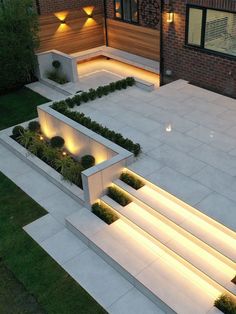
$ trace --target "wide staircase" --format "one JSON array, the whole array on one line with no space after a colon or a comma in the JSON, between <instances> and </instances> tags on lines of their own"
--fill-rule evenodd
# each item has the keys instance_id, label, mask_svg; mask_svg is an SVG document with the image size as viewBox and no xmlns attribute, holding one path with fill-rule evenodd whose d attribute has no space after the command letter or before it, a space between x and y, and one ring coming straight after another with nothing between
<instances>
[{"instance_id":1,"label":"wide staircase","mask_svg":"<svg viewBox=\"0 0 236 314\"><path fill-rule=\"evenodd\" d=\"M75 214L67 218L67 226L105 259L109 263L126 277L134 285L167 313L193 314L214 313L221 313L213 307L215 299L222 293L228 293L234 298L236 294L236 285L231 282L236 274L236 233L217 222L163 190L142 178L145 182L144 186L137 191L119 179L112 184L128 195L133 200L127 206L123 207L107 196L102 197L101 201L111 208L119 215L120 219L109 226L102 222L96 223L98 218L89 211Z\"/></svg>"}]
</instances>

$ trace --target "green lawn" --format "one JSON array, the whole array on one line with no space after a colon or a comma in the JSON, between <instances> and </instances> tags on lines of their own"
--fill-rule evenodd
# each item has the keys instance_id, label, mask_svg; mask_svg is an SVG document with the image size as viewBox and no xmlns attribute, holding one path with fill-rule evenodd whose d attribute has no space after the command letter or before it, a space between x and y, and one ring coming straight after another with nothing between
<instances>
[{"instance_id":1,"label":"green lawn","mask_svg":"<svg viewBox=\"0 0 236 314\"><path fill-rule=\"evenodd\" d=\"M49 100L36 93L25 87L18 90L5 95L0 95L0 130L29 120L37 117L37 109L36 111L37 106L46 102Z\"/></svg>"},{"instance_id":2,"label":"green lawn","mask_svg":"<svg viewBox=\"0 0 236 314\"><path fill-rule=\"evenodd\" d=\"M22 227L29 223L46 214L47 212L0 172L0 257L1 261L0 266L0 312L6 314L10 313L19 314L23 313L74 314L85 314L105 313L102 307L79 285L33 240L23 231Z\"/></svg>"}]
</instances>

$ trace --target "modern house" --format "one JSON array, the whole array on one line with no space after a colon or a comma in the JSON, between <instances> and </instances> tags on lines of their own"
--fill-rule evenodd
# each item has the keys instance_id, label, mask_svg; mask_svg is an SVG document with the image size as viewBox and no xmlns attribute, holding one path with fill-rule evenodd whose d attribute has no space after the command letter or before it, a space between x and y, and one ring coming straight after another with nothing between
<instances>
[{"instance_id":1,"label":"modern house","mask_svg":"<svg viewBox=\"0 0 236 314\"><path fill-rule=\"evenodd\" d=\"M161 84L179 78L184 79L196 85L234 97L236 96L236 1L231 0L115 0L69 1L37 0L36 3L38 12L40 16L40 52L55 49L69 54L104 45L160 62L160 68Z\"/></svg>"}]
</instances>

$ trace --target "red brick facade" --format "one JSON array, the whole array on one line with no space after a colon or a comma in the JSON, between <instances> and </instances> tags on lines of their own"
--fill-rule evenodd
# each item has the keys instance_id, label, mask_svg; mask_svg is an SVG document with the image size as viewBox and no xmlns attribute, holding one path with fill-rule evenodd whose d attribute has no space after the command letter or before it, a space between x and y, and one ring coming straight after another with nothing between
<instances>
[{"instance_id":1,"label":"red brick facade","mask_svg":"<svg viewBox=\"0 0 236 314\"><path fill-rule=\"evenodd\" d=\"M79 9L86 6L92 6L101 7L103 6L102 1L103 0L36 0L36 2L37 6L40 11L40 14L46 14L54 12L57 12L65 10L74 9L78 8Z\"/></svg>"},{"instance_id":2,"label":"red brick facade","mask_svg":"<svg viewBox=\"0 0 236 314\"><path fill-rule=\"evenodd\" d=\"M191 48L185 47L185 33L186 11L186 4L188 3L218 9L226 10L236 12L236 1L230 0L172 0L175 15L174 16L174 23L167 24L166 19L166 13L163 14L163 64L164 82L167 77L165 77L166 70L172 70L172 79L181 78L187 80L196 85L216 91L231 96L236 97L236 60L231 58L215 55L200 51L196 48ZM169 7L165 6L165 13Z\"/></svg>"}]
</instances>

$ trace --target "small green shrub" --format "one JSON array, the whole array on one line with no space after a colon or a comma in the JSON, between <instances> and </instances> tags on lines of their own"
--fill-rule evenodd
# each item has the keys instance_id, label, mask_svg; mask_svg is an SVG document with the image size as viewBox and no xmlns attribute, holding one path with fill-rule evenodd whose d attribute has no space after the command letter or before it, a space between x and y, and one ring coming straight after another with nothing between
<instances>
[{"instance_id":1,"label":"small green shrub","mask_svg":"<svg viewBox=\"0 0 236 314\"><path fill-rule=\"evenodd\" d=\"M81 165L85 168L83 169L87 169L95 165L95 158L91 155L86 155L82 157L81 160Z\"/></svg>"},{"instance_id":2,"label":"small green shrub","mask_svg":"<svg viewBox=\"0 0 236 314\"><path fill-rule=\"evenodd\" d=\"M63 138L59 136L55 136L51 138L50 141L51 147L56 148L62 148L64 144L64 142L65 142Z\"/></svg>"},{"instance_id":3,"label":"small green shrub","mask_svg":"<svg viewBox=\"0 0 236 314\"><path fill-rule=\"evenodd\" d=\"M62 66L61 65L60 61L56 60L55 60L52 62L52 66L56 69L58 69Z\"/></svg>"},{"instance_id":4,"label":"small green shrub","mask_svg":"<svg viewBox=\"0 0 236 314\"><path fill-rule=\"evenodd\" d=\"M110 197L122 206L125 206L129 204L132 200L123 192L119 189L115 187L111 186L112 187L108 187L108 196Z\"/></svg>"},{"instance_id":5,"label":"small green shrub","mask_svg":"<svg viewBox=\"0 0 236 314\"><path fill-rule=\"evenodd\" d=\"M236 303L235 299L234 299L230 296L226 294L222 294L214 303L215 306L224 313L227 314L236 314Z\"/></svg>"},{"instance_id":6,"label":"small green shrub","mask_svg":"<svg viewBox=\"0 0 236 314\"><path fill-rule=\"evenodd\" d=\"M28 128L29 130L33 132L39 132L40 130L40 123L37 121L31 121L30 123L29 121Z\"/></svg>"},{"instance_id":7,"label":"small green shrub","mask_svg":"<svg viewBox=\"0 0 236 314\"><path fill-rule=\"evenodd\" d=\"M14 138L17 138L25 132L25 130L23 126L19 125L18 125L14 127L12 131L12 134Z\"/></svg>"},{"instance_id":8,"label":"small green shrub","mask_svg":"<svg viewBox=\"0 0 236 314\"><path fill-rule=\"evenodd\" d=\"M39 139L34 138L34 139L29 145L28 150L34 155L40 158L42 158L45 148L45 143Z\"/></svg>"},{"instance_id":9,"label":"small green shrub","mask_svg":"<svg viewBox=\"0 0 236 314\"><path fill-rule=\"evenodd\" d=\"M45 146L43 148L42 156L42 160L49 164L50 166L55 167L55 162L59 157L59 152L54 148L50 146L45 144Z\"/></svg>"},{"instance_id":10,"label":"small green shrub","mask_svg":"<svg viewBox=\"0 0 236 314\"><path fill-rule=\"evenodd\" d=\"M122 84L121 80L116 82L115 81L115 85L117 90L121 90L122 88Z\"/></svg>"},{"instance_id":11,"label":"small green shrub","mask_svg":"<svg viewBox=\"0 0 236 314\"><path fill-rule=\"evenodd\" d=\"M68 98L65 100L65 104L66 103L68 107L73 108L75 105L75 100L74 102L73 98Z\"/></svg>"},{"instance_id":12,"label":"small green shrub","mask_svg":"<svg viewBox=\"0 0 236 314\"><path fill-rule=\"evenodd\" d=\"M122 173L120 177L121 180L126 183L132 187L137 190L144 186L144 183L139 179L135 176L128 173Z\"/></svg>"},{"instance_id":13,"label":"small green shrub","mask_svg":"<svg viewBox=\"0 0 236 314\"><path fill-rule=\"evenodd\" d=\"M89 101L89 94L87 92L83 92L83 94L82 92L80 96L82 101L86 103L87 102Z\"/></svg>"},{"instance_id":14,"label":"small green shrub","mask_svg":"<svg viewBox=\"0 0 236 314\"><path fill-rule=\"evenodd\" d=\"M89 89L89 94L88 92L90 100L94 100L96 98L97 94L96 95L96 90L92 88Z\"/></svg>"},{"instance_id":15,"label":"small green shrub","mask_svg":"<svg viewBox=\"0 0 236 314\"><path fill-rule=\"evenodd\" d=\"M51 106L51 108L61 113L65 113L67 109L67 107L68 107L66 102L65 101L61 101L59 102L54 102Z\"/></svg>"},{"instance_id":16,"label":"small green shrub","mask_svg":"<svg viewBox=\"0 0 236 314\"><path fill-rule=\"evenodd\" d=\"M109 225L116 221L118 219L119 219L118 215L108 207L102 204L96 203L92 205L92 212L101 219Z\"/></svg>"},{"instance_id":17,"label":"small green shrub","mask_svg":"<svg viewBox=\"0 0 236 314\"><path fill-rule=\"evenodd\" d=\"M126 79L128 86L133 86L135 83L135 79L132 77L127 77Z\"/></svg>"},{"instance_id":18,"label":"small green shrub","mask_svg":"<svg viewBox=\"0 0 236 314\"><path fill-rule=\"evenodd\" d=\"M116 89L116 86L114 82L111 82L109 85L111 93L112 91L113 93Z\"/></svg>"},{"instance_id":19,"label":"small green shrub","mask_svg":"<svg viewBox=\"0 0 236 314\"><path fill-rule=\"evenodd\" d=\"M103 87L99 86L96 90L96 93L99 98L101 98L103 95Z\"/></svg>"}]
</instances>

